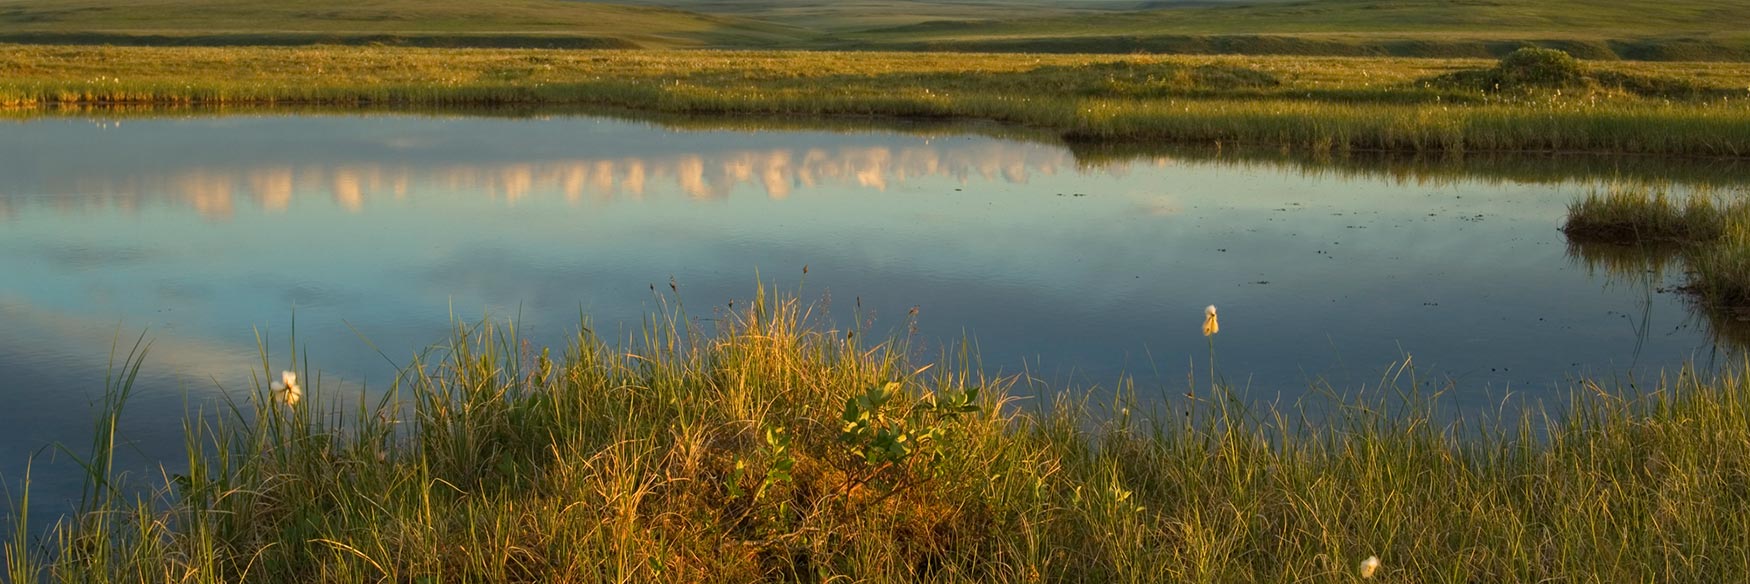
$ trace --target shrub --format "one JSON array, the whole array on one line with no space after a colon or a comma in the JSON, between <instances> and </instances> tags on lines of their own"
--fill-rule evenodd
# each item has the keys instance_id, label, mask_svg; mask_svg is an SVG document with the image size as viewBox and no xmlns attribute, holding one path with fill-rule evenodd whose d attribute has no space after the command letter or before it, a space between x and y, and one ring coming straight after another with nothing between
<instances>
[{"instance_id":1,"label":"shrub","mask_svg":"<svg viewBox=\"0 0 1750 584\"><path fill-rule=\"evenodd\" d=\"M1457 71L1423 80L1444 87L1461 88L1469 90L1506 91L1540 88L1558 88L1582 85L1585 81L1585 75L1578 61L1562 50L1527 47L1517 50L1502 58L1495 66L1488 69L1474 69Z\"/></svg>"},{"instance_id":2,"label":"shrub","mask_svg":"<svg viewBox=\"0 0 1750 584\"><path fill-rule=\"evenodd\" d=\"M1501 88L1538 87L1566 87L1580 84L1583 79L1583 72L1578 61L1562 50L1527 47L1517 50L1502 58L1493 70L1495 74L1495 80Z\"/></svg>"}]
</instances>

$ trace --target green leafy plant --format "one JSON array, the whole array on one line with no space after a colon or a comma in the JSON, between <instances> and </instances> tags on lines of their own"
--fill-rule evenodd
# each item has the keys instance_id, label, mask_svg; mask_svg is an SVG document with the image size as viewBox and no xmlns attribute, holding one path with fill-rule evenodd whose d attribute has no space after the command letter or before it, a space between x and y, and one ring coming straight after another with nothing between
<instances>
[{"instance_id":1,"label":"green leafy plant","mask_svg":"<svg viewBox=\"0 0 1750 584\"><path fill-rule=\"evenodd\" d=\"M773 461L753 495L756 501L764 498L769 488L775 485L792 481L792 471L796 463L791 447L791 436L783 427L766 428L765 441L771 452ZM748 466L746 460L737 460L734 470L728 482L728 489L731 498L738 498L746 494L739 484L747 476Z\"/></svg>"},{"instance_id":2,"label":"green leafy plant","mask_svg":"<svg viewBox=\"0 0 1750 584\"><path fill-rule=\"evenodd\" d=\"M976 402L979 390L975 386L960 392L943 391L928 393L905 408L894 404L902 395L902 385L896 381L868 388L861 394L847 399L841 416L842 424L839 440L853 460L861 463L861 468L848 474L846 490L874 482L892 493L908 485L901 482L915 465L932 466L942 461L944 449L952 446L951 426L961 415L976 412L980 409Z\"/></svg>"}]
</instances>

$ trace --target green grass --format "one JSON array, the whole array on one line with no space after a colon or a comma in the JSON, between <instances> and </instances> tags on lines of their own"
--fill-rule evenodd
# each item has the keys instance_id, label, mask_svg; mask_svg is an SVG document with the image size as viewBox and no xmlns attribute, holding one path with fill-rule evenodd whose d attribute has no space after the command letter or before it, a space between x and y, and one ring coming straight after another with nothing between
<instances>
[{"instance_id":1,"label":"green grass","mask_svg":"<svg viewBox=\"0 0 1750 584\"><path fill-rule=\"evenodd\" d=\"M1699 248L1687 261L1693 272L1696 291L1709 305L1728 310L1739 311L1750 308L1750 221L1741 220L1729 223L1719 239Z\"/></svg>"},{"instance_id":2,"label":"green grass","mask_svg":"<svg viewBox=\"0 0 1750 584\"><path fill-rule=\"evenodd\" d=\"M1446 75L1490 69L1490 61L1390 59L996 55L886 53L488 50L393 48L125 48L0 46L0 108L51 113L58 108L137 106L371 105L375 107L568 106L624 108L657 113L775 116L867 116L983 120L1046 130L1073 142L1122 142L1284 146L1320 152L1381 150L1438 153L1561 151L1724 157L1750 156L1750 68L1733 64L1583 63L1591 77L1578 87L1470 88L1443 83ZM1599 82L1599 77L1639 79L1632 88ZM1689 89L1678 94L1662 89L1680 85Z\"/></svg>"},{"instance_id":3,"label":"green grass","mask_svg":"<svg viewBox=\"0 0 1750 584\"><path fill-rule=\"evenodd\" d=\"M1009 50L1071 52L1156 52L1329 55L1385 55L1431 57L1498 57L1526 45L1553 47L1592 59L1701 60L1743 60L1750 57L1750 35L1740 23L1750 22L1750 6L1730 0L1685 0L1662 4L1659 10L1647 10L1644 4L1630 0L1500 0L1478 1L1422 0L1379 2L1371 0L1307 0L1290 2L1264 2L1038 17L1013 16L927 23L873 30L849 37L849 42L884 47L913 47L940 50Z\"/></svg>"},{"instance_id":4,"label":"green grass","mask_svg":"<svg viewBox=\"0 0 1750 584\"><path fill-rule=\"evenodd\" d=\"M1613 184L1602 190L1597 190L1571 204L1563 230L1570 239L1602 240L1625 245L1669 243L1673 244L1696 245L1710 243L1721 238L1730 224L1742 223L1750 216L1743 202L1719 204L1706 192L1691 194L1681 200L1659 187Z\"/></svg>"},{"instance_id":5,"label":"green grass","mask_svg":"<svg viewBox=\"0 0 1750 584\"><path fill-rule=\"evenodd\" d=\"M1570 241L1570 253L1588 265L1621 275L1646 273L1661 274L1675 260L1681 257L1690 281L1682 289L1692 295L1716 329L1736 331L1739 343L1750 339L1741 321L1750 309L1750 200L1741 192L1720 195L1705 187L1682 198L1669 194L1669 185L1615 184L1602 191L1596 191L1570 205L1567 221L1562 228Z\"/></svg>"},{"instance_id":6,"label":"green grass","mask_svg":"<svg viewBox=\"0 0 1750 584\"><path fill-rule=\"evenodd\" d=\"M1030 19L1023 17L986 21L990 29L1004 33L1037 31L1045 27L1060 27L1060 33L1089 32L1132 34L1156 32L1195 33L1243 32L1248 33L1414 32L1579 33L1616 32L1650 33L1744 32L1735 25L1750 17L1750 7L1730 0L1677 0L1663 5L1661 10L1649 11L1641 4L1627 0L1501 0L1477 1L1407 0L1388 3L1365 0L1306 0L1289 2L1244 2L1121 12L1098 18L1064 18ZM946 29L956 22L914 27L918 29Z\"/></svg>"},{"instance_id":7,"label":"green grass","mask_svg":"<svg viewBox=\"0 0 1750 584\"><path fill-rule=\"evenodd\" d=\"M1591 59L1750 61L1750 34L1740 24L1750 21L1750 9L1733 0L1672 0L1651 11L1633 0L1399 0L1290 0L1206 2L1181 5L1103 0L1056 2L1041 0L860 0L842 3L813 0L626 0L638 6L558 0L522 0L488 5L455 0L274 3L260 0L0 0L0 42L55 44L182 45L394 44L423 46L797 49L1324 55L1328 56L1499 57L1526 45L1560 49Z\"/></svg>"},{"instance_id":8,"label":"green grass","mask_svg":"<svg viewBox=\"0 0 1750 584\"><path fill-rule=\"evenodd\" d=\"M383 399L327 394L305 362L306 402L286 408L260 387L188 422L188 471L166 479L154 499L105 498L37 540L8 543L12 581L351 582L691 581L1030 582L1354 582L1362 558L1380 556L1386 582L1741 581L1750 576L1750 381L1730 373L1701 380L1685 371L1651 383L1604 388L1587 381L1549 415L1457 425L1409 370L1399 370L1356 398L1317 397L1305 407L1247 409L1248 397L1201 379L1191 382L1197 400L1144 397L1130 384L1022 399L1013 378L990 378L963 352L922 363L905 342L830 327L807 305L763 293L702 329L673 303L651 316L641 334L619 343L603 342L586 327L562 354L526 348L509 327L468 326L409 366ZM261 376L278 377L264 354ZM113 399L104 419L121 413Z\"/></svg>"},{"instance_id":9,"label":"green grass","mask_svg":"<svg viewBox=\"0 0 1750 584\"><path fill-rule=\"evenodd\" d=\"M659 48L772 44L795 41L804 31L784 25L670 9L560 0L516 0L488 3L453 0L399 0L267 2L256 0L0 0L0 42L71 44L259 45L380 43L446 46L558 47L644 47Z\"/></svg>"},{"instance_id":10,"label":"green grass","mask_svg":"<svg viewBox=\"0 0 1750 584\"><path fill-rule=\"evenodd\" d=\"M838 34L947 20L952 21L1010 18L1022 14L1032 17L1106 14L1136 8L1138 3L1127 0L614 0L622 4L659 6L794 25L823 33Z\"/></svg>"}]
</instances>

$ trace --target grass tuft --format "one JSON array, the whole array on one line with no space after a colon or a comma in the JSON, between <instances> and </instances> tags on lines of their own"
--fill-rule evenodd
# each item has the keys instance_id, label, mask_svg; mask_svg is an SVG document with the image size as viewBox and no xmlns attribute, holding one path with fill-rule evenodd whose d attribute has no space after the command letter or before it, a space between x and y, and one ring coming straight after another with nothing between
<instances>
[{"instance_id":1,"label":"grass tuft","mask_svg":"<svg viewBox=\"0 0 1750 584\"><path fill-rule=\"evenodd\" d=\"M1729 225L1750 219L1750 209L1744 202L1718 203L1703 190L1680 199L1669 194L1669 186L1632 185L1613 183L1570 204L1566 221L1561 230L1571 239L1597 241L1627 245L1667 244L1696 245L1712 242L1722 237Z\"/></svg>"}]
</instances>

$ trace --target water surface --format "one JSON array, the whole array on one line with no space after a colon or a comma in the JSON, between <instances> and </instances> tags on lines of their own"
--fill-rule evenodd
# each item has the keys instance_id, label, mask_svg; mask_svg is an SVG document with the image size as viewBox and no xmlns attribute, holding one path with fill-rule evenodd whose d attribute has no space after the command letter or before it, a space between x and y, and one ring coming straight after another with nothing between
<instances>
[{"instance_id":1,"label":"water surface","mask_svg":"<svg viewBox=\"0 0 1750 584\"><path fill-rule=\"evenodd\" d=\"M1408 358L1461 403L1484 404L1509 393L1560 401L1576 376L1650 375L1717 354L1708 328L1670 288L1678 271L1610 277L1571 257L1558 227L1567 203L1585 191L1586 175L1534 181L1450 171L1425 175L1350 161L1331 167L1238 160L1220 154L1081 156L1059 145L919 129L859 132L682 130L644 122L586 117L502 119L395 116L265 116L127 120L45 119L0 125L0 397L0 473L13 485L29 455L53 440L84 445L113 344L146 333L155 343L122 431L137 466L179 457L182 413L243 389L259 364L257 337L267 339L272 367L289 367L291 325L310 365L328 381L383 386L395 362L444 337L454 319L516 319L526 339L561 344L585 313L606 335L634 331L672 280L697 318L753 293L756 277L796 293L847 327L859 301L879 331L911 336L925 354L971 339L992 372L1027 372L1049 386L1105 384L1132 374L1146 393L1182 390L1188 374L1206 376L1207 342L1199 332L1204 305L1220 305L1223 330L1216 340L1223 376L1259 399L1294 399L1316 381L1343 390L1375 385L1390 365ZM72 485L70 474L39 473L39 489Z\"/></svg>"}]
</instances>

